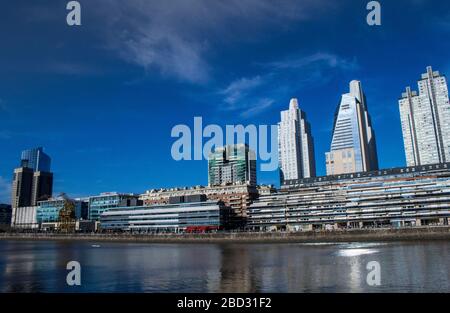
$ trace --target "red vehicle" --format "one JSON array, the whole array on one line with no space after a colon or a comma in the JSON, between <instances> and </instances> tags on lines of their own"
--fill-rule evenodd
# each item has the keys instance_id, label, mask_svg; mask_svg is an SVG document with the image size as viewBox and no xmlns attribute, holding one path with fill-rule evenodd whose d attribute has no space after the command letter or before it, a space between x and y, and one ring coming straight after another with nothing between
<instances>
[{"instance_id":1,"label":"red vehicle","mask_svg":"<svg viewBox=\"0 0 450 313\"><path fill-rule=\"evenodd\" d=\"M215 226L188 226L185 231L187 233L205 233L219 230L219 227Z\"/></svg>"}]
</instances>

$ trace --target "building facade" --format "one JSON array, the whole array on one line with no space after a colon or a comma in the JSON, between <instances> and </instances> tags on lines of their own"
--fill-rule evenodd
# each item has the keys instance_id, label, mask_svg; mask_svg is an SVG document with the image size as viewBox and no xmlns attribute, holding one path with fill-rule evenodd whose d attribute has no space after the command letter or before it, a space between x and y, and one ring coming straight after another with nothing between
<instances>
[{"instance_id":1,"label":"building facade","mask_svg":"<svg viewBox=\"0 0 450 313\"><path fill-rule=\"evenodd\" d=\"M248 229L266 231L275 230L287 230L296 231L320 229L322 230L346 228L419 226L426 225L448 225L450 217L450 163L435 165L394 169L361 173L361 175L347 174L340 177L327 177L305 180L302 184L284 188L279 193L261 197L258 201L254 202L248 210Z\"/></svg>"},{"instance_id":2,"label":"building facade","mask_svg":"<svg viewBox=\"0 0 450 313\"><path fill-rule=\"evenodd\" d=\"M100 221L100 216L103 212L107 211L112 208L121 207L132 206L136 206L140 204L139 201L138 196L133 194L122 194L114 192L107 193L101 193L100 195L96 196L89 197L89 211L88 216L91 221Z\"/></svg>"},{"instance_id":3,"label":"building facade","mask_svg":"<svg viewBox=\"0 0 450 313\"><path fill-rule=\"evenodd\" d=\"M11 203L13 207L21 207L36 206L38 201L49 199L52 195L53 189L53 175L50 171L50 167L51 161L50 157L43 152L43 148L39 147L34 149L29 149L22 152L21 157L21 167L15 169L13 175Z\"/></svg>"},{"instance_id":4,"label":"building facade","mask_svg":"<svg viewBox=\"0 0 450 313\"><path fill-rule=\"evenodd\" d=\"M64 207L65 203L67 200L63 197L56 198L38 202L37 211L37 224L48 223L54 223L59 221L59 216L60 212ZM75 200L69 200L74 203L75 207L75 218L78 220L82 220L87 219L88 215L88 205L86 202Z\"/></svg>"},{"instance_id":5,"label":"building facade","mask_svg":"<svg viewBox=\"0 0 450 313\"><path fill-rule=\"evenodd\" d=\"M168 204L171 197L180 197L200 195L205 195L209 200L216 201L222 201L227 206L231 207L236 215L240 217L247 217L247 210L251 203L257 198L259 194L269 194L274 192L274 186L255 186L249 185L235 184L233 185L206 187L202 186L164 189L154 189L146 191L145 193L140 195L140 199L144 202L144 205L149 206L161 204Z\"/></svg>"},{"instance_id":6,"label":"building facade","mask_svg":"<svg viewBox=\"0 0 450 313\"><path fill-rule=\"evenodd\" d=\"M29 149L23 151L21 155L21 167L25 167L30 168L34 171L46 172L50 172L51 164L51 158L46 154L44 152L42 146L37 148Z\"/></svg>"},{"instance_id":7,"label":"building facade","mask_svg":"<svg viewBox=\"0 0 450 313\"><path fill-rule=\"evenodd\" d=\"M438 71L433 71L432 67L427 67L427 72L422 75L418 83L419 93L412 91L409 86L399 101L399 106L405 152L407 166L414 166L450 162L450 107L447 82L445 76L440 75Z\"/></svg>"},{"instance_id":8,"label":"building facade","mask_svg":"<svg viewBox=\"0 0 450 313\"><path fill-rule=\"evenodd\" d=\"M38 206L33 206L31 207L20 207L14 208L13 206L12 212L11 227L15 229L21 229L25 230L38 229L40 224L37 221L37 212Z\"/></svg>"},{"instance_id":9,"label":"building facade","mask_svg":"<svg viewBox=\"0 0 450 313\"><path fill-rule=\"evenodd\" d=\"M46 200L51 198L53 193L53 173L47 172L36 171L33 175L33 179L31 203L33 205L37 205L39 200L40 201Z\"/></svg>"},{"instance_id":10,"label":"building facade","mask_svg":"<svg viewBox=\"0 0 450 313\"><path fill-rule=\"evenodd\" d=\"M34 174L32 169L24 167L21 167L14 170L12 185L11 203L13 208L24 207L32 206L33 177Z\"/></svg>"},{"instance_id":11,"label":"building facade","mask_svg":"<svg viewBox=\"0 0 450 313\"><path fill-rule=\"evenodd\" d=\"M149 207L139 206L113 208L101 214L100 223L102 230L111 231L133 231L156 232L183 232L196 229L211 230L228 229L231 210L225 206L220 202L210 201L205 202L181 203L162 205L157 205Z\"/></svg>"},{"instance_id":12,"label":"building facade","mask_svg":"<svg viewBox=\"0 0 450 313\"><path fill-rule=\"evenodd\" d=\"M12 217L12 209L10 205L4 204L0 204L0 229L5 227L9 227L11 225Z\"/></svg>"},{"instance_id":13,"label":"building facade","mask_svg":"<svg viewBox=\"0 0 450 313\"><path fill-rule=\"evenodd\" d=\"M316 177L316 171L314 149L314 143L311 131L311 127L306 119L306 115L299 107L297 98L290 101L289 110L281 111L281 120L278 125L278 141L280 176L280 181L283 186L287 180L297 180L303 178Z\"/></svg>"},{"instance_id":14,"label":"building facade","mask_svg":"<svg viewBox=\"0 0 450 313\"><path fill-rule=\"evenodd\" d=\"M326 165L327 175L336 175L340 174L373 171L378 169L378 161L375 134L371 122L367 107L366 98L363 92L361 82L353 80L350 84L350 92L342 96L340 104L337 109L333 129L333 134L330 152L326 153Z\"/></svg>"},{"instance_id":15,"label":"building facade","mask_svg":"<svg viewBox=\"0 0 450 313\"><path fill-rule=\"evenodd\" d=\"M231 145L216 148L209 156L208 165L209 186L215 186L231 184L248 184L256 187L256 156L254 151L250 150L248 145L244 144L238 144L236 145Z\"/></svg>"}]
</instances>

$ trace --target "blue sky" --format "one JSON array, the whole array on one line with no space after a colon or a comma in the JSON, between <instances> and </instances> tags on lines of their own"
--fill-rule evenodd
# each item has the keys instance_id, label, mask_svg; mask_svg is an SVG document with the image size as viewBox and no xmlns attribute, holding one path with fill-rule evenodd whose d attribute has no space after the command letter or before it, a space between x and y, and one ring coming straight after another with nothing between
<instances>
[{"instance_id":1,"label":"blue sky","mask_svg":"<svg viewBox=\"0 0 450 313\"><path fill-rule=\"evenodd\" d=\"M82 1L82 27L66 26L66 1L18 1L2 2L0 15L0 201L8 201L12 171L18 164L21 150L41 145L52 158L56 193L64 191L72 196L96 194L103 191L142 192L151 188L207 184L207 161L173 161L169 150L174 140L170 135L172 127L178 124L193 125L193 116L202 116L204 124L277 124L280 110L287 109L290 98L297 97L311 124L315 143L318 174L325 175L324 154L329 148L334 111L350 80L362 80L377 137L380 166L386 168L405 165L397 100L406 86L416 87L416 82L428 64L445 74L450 73L450 4L446 1L424 1L414 0L382 1L382 27L369 27L366 23L366 1L334 0L232 0L224 1L96 0ZM278 172L259 173L258 183L278 183Z\"/></svg>"}]
</instances>

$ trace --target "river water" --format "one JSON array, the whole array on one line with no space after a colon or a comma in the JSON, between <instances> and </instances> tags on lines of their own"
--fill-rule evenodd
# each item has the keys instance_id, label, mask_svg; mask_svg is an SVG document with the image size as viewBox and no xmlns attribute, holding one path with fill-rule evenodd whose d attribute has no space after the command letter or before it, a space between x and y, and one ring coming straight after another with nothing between
<instances>
[{"instance_id":1,"label":"river water","mask_svg":"<svg viewBox=\"0 0 450 313\"><path fill-rule=\"evenodd\" d=\"M385 243L287 244L156 244L28 241L0 241L0 292L191 292L450 292L450 241L431 241L416 243L407 242ZM81 286L67 286L66 277L70 271L65 268L69 261L77 261L81 266ZM375 267L367 269L368 263L376 261L380 267L379 276ZM373 285L374 277L379 279L379 285ZM371 286L367 281L368 274L371 279Z\"/></svg>"}]
</instances>

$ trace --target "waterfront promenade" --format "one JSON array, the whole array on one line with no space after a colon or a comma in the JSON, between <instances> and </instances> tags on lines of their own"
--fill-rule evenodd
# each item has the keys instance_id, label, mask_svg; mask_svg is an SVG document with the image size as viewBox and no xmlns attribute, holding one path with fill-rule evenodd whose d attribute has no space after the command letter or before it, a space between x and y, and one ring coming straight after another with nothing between
<instances>
[{"instance_id":1,"label":"waterfront promenade","mask_svg":"<svg viewBox=\"0 0 450 313\"><path fill-rule=\"evenodd\" d=\"M278 243L291 243L344 242L375 242L398 241L441 240L450 240L450 226L437 226L433 227L424 227L404 228L396 229L392 228L380 229L364 229L302 232L225 232L198 234L113 234L72 234L50 233L0 233L0 240L45 240L68 241L116 242L135 242L158 243Z\"/></svg>"}]
</instances>

